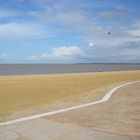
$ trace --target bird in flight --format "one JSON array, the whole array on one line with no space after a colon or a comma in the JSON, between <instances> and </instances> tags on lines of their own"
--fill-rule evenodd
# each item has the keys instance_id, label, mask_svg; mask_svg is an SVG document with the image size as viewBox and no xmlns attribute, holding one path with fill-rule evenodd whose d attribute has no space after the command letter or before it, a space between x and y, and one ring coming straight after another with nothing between
<instances>
[{"instance_id":1,"label":"bird in flight","mask_svg":"<svg viewBox=\"0 0 140 140\"><path fill-rule=\"evenodd\" d=\"M109 35L112 33L108 32L108 36Z\"/></svg>"}]
</instances>

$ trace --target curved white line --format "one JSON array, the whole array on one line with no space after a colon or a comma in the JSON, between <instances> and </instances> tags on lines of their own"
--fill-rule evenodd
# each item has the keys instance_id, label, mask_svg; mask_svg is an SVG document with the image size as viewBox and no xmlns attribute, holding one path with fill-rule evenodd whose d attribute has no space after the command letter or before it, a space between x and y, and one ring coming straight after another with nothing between
<instances>
[{"instance_id":1,"label":"curved white line","mask_svg":"<svg viewBox=\"0 0 140 140\"><path fill-rule=\"evenodd\" d=\"M105 102L107 102L115 91L124 86L135 83L140 82L140 81L134 81L132 82L131 82L124 84L118 86L112 89L108 92L107 93L101 100L93 102L88 103L81 105L71 107L67 108L54 111L43 113L31 116L21 118L17 119L4 122L1 122L0 125L1 126L9 125L12 124L25 121L30 120L31 120L43 117L52 115L68 111L81 108L97 104Z\"/></svg>"}]
</instances>

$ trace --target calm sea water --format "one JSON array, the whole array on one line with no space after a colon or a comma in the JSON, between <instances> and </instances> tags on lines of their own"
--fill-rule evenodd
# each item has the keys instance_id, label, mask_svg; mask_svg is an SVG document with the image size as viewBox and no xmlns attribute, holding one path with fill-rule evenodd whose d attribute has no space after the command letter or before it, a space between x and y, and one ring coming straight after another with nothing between
<instances>
[{"instance_id":1,"label":"calm sea water","mask_svg":"<svg viewBox=\"0 0 140 140\"><path fill-rule=\"evenodd\" d=\"M140 70L140 64L0 64L0 76L11 75L24 75L41 74L49 74L72 73L89 72L106 71L113 71L130 70Z\"/></svg>"}]
</instances>

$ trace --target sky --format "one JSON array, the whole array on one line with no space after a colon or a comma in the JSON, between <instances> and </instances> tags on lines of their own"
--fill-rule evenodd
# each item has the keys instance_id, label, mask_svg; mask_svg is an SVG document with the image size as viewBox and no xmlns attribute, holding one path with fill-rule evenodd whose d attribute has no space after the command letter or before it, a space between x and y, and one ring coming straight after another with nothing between
<instances>
[{"instance_id":1,"label":"sky","mask_svg":"<svg viewBox=\"0 0 140 140\"><path fill-rule=\"evenodd\" d=\"M0 63L69 63L140 63L140 0L71 0L0 0ZM110 35L107 33L110 32Z\"/></svg>"}]
</instances>

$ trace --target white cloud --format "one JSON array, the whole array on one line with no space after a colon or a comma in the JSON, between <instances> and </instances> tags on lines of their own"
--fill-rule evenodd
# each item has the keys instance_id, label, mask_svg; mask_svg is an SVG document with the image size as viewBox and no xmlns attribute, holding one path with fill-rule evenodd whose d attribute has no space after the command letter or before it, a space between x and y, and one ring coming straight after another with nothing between
<instances>
[{"instance_id":1,"label":"white cloud","mask_svg":"<svg viewBox=\"0 0 140 140\"><path fill-rule=\"evenodd\" d=\"M0 56L0 60L4 60L8 58L10 56L6 53L1 53Z\"/></svg>"},{"instance_id":2,"label":"white cloud","mask_svg":"<svg viewBox=\"0 0 140 140\"><path fill-rule=\"evenodd\" d=\"M63 47L57 48L53 48L53 55L56 56L65 56L78 55L82 54L82 51L79 47L75 46L71 46L67 47L65 46Z\"/></svg>"},{"instance_id":3,"label":"white cloud","mask_svg":"<svg viewBox=\"0 0 140 140\"><path fill-rule=\"evenodd\" d=\"M46 37L47 35L47 33L42 26L32 23L23 23L25 24L21 23L12 22L8 23L0 24L0 35L1 41L15 40L16 41L22 40L31 39L42 37Z\"/></svg>"},{"instance_id":4,"label":"white cloud","mask_svg":"<svg viewBox=\"0 0 140 140\"><path fill-rule=\"evenodd\" d=\"M39 12L37 11L29 11L27 14L27 15L37 17L35 16L39 16Z\"/></svg>"},{"instance_id":5,"label":"white cloud","mask_svg":"<svg viewBox=\"0 0 140 140\"><path fill-rule=\"evenodd\" d=\"M84 52L77 46L62 46L64 47L54 48L53 48L51 53L47 53L45 52L39 55L36 55L30 56L28 60L31 61L40 61L51 62L55 63L56 62L63 62L67 61L72 62L76 61L76 59L80 56L84 55Z\"/></svg>"},{"instance_id":6,"label":"white cloud","mask_svg":"<svg viewBox=\"0 0 140 140\"><path fill-rule=\"evenodd\" d=\"M126 31L129 35L136 37L138 37L139 39L140 35L140 21L137 21L134 25L130 26L132 27Z\"/></svg>"},{"instance_id":7,"label":"white cloud","mask_svg":"<svg viewBox=\"0 0 140 140\"><path fill-rule=\"evenodd\" d=\"M81 11L77 11L79 10L75 11L68 11L56 14L56 15L53 19L54 21L64 25L72 27L71 26L75 27L73 26L81 25L87 22L87 17L86 13L85 13Z\"/></svg>"},{"instance_id":8,"label":"white cloud","mask_svg":"<svg viewBox=\"0 0 140 140\"><path fill-rule=\"evenodd\" d=\"M130 35L134 35L135 36L140 37L140 29L131 29L133 30L129 30L128 32Z\"/></svg>"}]
</instances>

